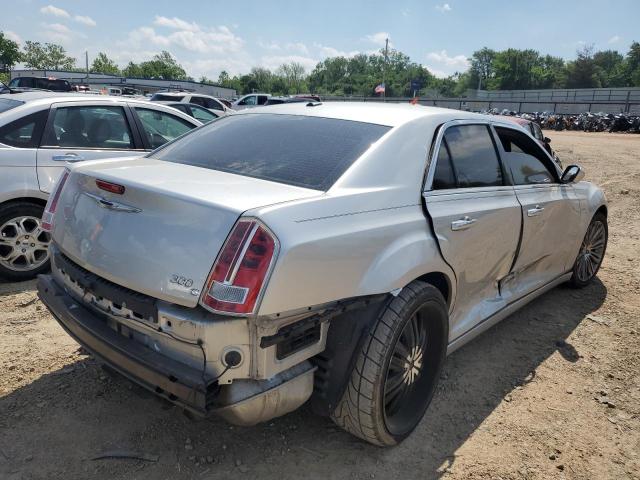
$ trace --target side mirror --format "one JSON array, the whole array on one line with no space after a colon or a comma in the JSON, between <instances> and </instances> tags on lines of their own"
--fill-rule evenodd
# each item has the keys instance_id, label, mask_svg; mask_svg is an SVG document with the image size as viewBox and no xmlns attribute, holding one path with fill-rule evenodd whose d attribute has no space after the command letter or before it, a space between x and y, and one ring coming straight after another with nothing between
<instances>
[{"instance_id":1,"label":"side mirror","mask_svg":"<svg viewBox=\"0 0 640 480\"><path fill-rule=\"evenodd\" d=\"M547 144L551 143L551 139L550 138L545 136L543 139L544 143Z\"/></svg>"},{"instance_id":2,"label":"side mirror","mask_svg":"<svg viewBox=\"0 0 640 480\"><path fill-rule=\"evenodd\" d=\"M575 165L569 165L564 171L561 177L561 182L564 184L578 182L584 177L584 171L579 166Z\"/></svg>"}]
</instances>

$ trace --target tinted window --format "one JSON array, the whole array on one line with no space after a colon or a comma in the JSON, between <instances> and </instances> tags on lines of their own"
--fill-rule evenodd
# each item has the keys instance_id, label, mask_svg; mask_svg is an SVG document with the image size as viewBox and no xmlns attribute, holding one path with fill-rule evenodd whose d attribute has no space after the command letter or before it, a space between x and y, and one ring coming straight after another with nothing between
<instances>
[{"instance_id":1,"label":"tinted window","mask_svg":"<svg viewBox=\"0 0 640 480\"><path fill-rule=\"evenodd\" d=\"M0 113L4 112L21 105L24 104L24 103L25 102L16 100L4 98L0 98Z\"/></svg>"},{"instance_id":2,"label":"tinted window","mask_svg":"<svg viewBox=\"0 0 640 480\"><path fill-rule=\"evenodd\" d=\"M191 103L205 107L206 105L205 98L201 97L193 96L190 99L190 103Z\"/></svg>"},{"instance_id":3,"label":"tinted window","mask_svg":"<svg viewBox=\"0 0 640 480\"><path fill-rule=\"evenodd\" d=\"M193 125L180 118L165 112L137 107L135 109L142 124L144 132L146 135L150 145L154 149L172 140L194 128Z\"/></svg>"},{"instance_id":4,"label":"tinted window","mask_svg":"<svg viewBox=\"0 0 640 480\"><path fill-rule=\"evenodd\" d=\"M494 145L487 127L483 125L462 125L448 128L445 133L445 138L458 182L458 187L473 187L496 186L503 184L501 168Z\"/></svg>"},{"instance_id":5,"label":"tinted window","mask_svg":"<svg viewBox=\"0 0 640 480\"><path fill-rule=\"evenodd\" d=\"M510 169L514 184L519 185L529 184L550 183L554 182L555 178L547 166L550 161L537 142L533 140L524 133L509 128L496 127L496 132L505 151L505 165Z\"/></svg>"},{"instance_id":6,"label":"tinted window","mask_svg":"<svg viewBox=\"0 0 640 480\"><path fill-rule=\"evenodd\" d=\"M327 190L345 172L347 168L375 142L388 131L389 127L359 122L304 116L252 114L224 117L206 126L152 154L154 158L314 189Z\"/></svg>"},{"instance_id":7,"label":"tinted window","mask_svg":"<svg viewBox=\"0 0 640 480\"><path fill-rule=\"evenodd\" d=\"M43 128L47 118L48 110L43 111L28 115L12 122L4 126L0 127L0 143L14 147L27 148L35 148L38 146Z\"/></svg>"},{"instance_id":8,"label":"tinted window","mask_svg":"<svg viewBox=\"0 0 640 480\"><path fill-rule=\"evenodd\" d=\"M52 127L48 129L44 145L51 146L69 148L127 149L134 148L131 132L122 107L102 106L75 106L73 107L60 107L56 109Z\"/></svg>"},{"instance_id":9,"label":"tinted window","mask_svg":"<svg viewBox=\"0 0 640 480\"><path fill-rule=\"evenodd\" d=\"M261 95L259 96L258 97L258 103L259 105L263 105L267 102L268 98L269 97Z\"/></svg>"},{"instance_id":10,"label":"tinted window","mask_svg":"<svg viewBox=\"0 0 640 480\"><path fill-rule=\"evenodd\" d=\"M433 189L445 189L456 188L457 185L451 160L445 140L443 140L439 150L433 182Z\"/></svg>"}]
</instances>

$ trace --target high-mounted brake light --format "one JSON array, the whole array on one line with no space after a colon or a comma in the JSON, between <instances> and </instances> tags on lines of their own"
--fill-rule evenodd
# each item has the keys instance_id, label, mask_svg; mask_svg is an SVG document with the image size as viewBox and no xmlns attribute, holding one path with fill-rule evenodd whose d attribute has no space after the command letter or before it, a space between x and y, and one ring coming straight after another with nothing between
<instances>
[{"instance_id":1,"label":"high-mounted brake light","mask_svg":"<svg viewBox=\"0 0 640 480\"><path fill-rule=\"evenodd\" d=\"M205 289L201 299L201 304L211 311L223 313L242 314L253 314L258 299L277 252L277 241L274 235L261 223L254 219L242 219L237 222L222 248L214 264L206 283Z\"/></svg>"},{"instance_id":2,"label":"high-mounted brake light","mask_svg":"<svg viewBox=\"0 0 640 480\"><path fill-rule=\"evenodd\" d=\"M44 231L51 232L53 227L54 216L62 190L69 176L70 171L66 168L58 181L52 193L49 198L43 214L42 223L42 228Z\"/></svg>"}]
</instances>

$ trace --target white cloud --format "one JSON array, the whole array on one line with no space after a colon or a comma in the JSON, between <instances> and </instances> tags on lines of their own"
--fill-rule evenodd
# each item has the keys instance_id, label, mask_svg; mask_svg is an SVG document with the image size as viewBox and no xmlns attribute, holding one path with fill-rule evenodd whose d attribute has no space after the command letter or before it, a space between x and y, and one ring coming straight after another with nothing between
<instances>
[{"instance_id":1,"label":"white cloud","mask_svg":"<svg viewBox=\"0 0 640 480\"><path fill-rule=\"evenodd\" d=\"M90 17L89 16L75 15L74 20L79 23L83 24L87 26L94 27L97 25L95 21Z\"/></svg>"},{"instance_id":2,"label":"white cloud","mask_svg":"<svg viewBox=\"0 0 640 480\"><path fill-rule=\"evenodd\" d=\"M388 32L380 31L382 32L377 32L373 34L367 35L362 39L380 46L384 46L386 41L390 36Z\"/></svg>"},{"instance_id":3,"label":"white cloud","mask_svg":"<svg viewBox=\"0 0 640 480\"><path fill-rule=\"evenodd\" d=\"M64 18L68 18L71 16L70 15L66 10L56 7L52 5L47 5L47 6L40 8L40 12L45 15L52 15L58 17Z\"/></svg>"},{"instance_id":4,"label":"white cloud","mask_svg":"<svg viewBox=\"0 0 640 480\"><path fill-rule=\"evenodd\" d=\"M609 39L608 42L610 44L614 44L619 42L622 38L618 35L615 35Z\"/></svg>"},{"instance_id":5,"label":"white cloud","mask_svg":"<svg viewBox=\"0 0 640 480\"><path fill-rule=\"evenodd\" d=\"M195 32L200 31L200 27L194 22L191 23L176 17L170 18L162 16L156 16L153 23L157 26L161 26L173 29L180 30L185 30Z\"/></svg>"},{"instance_id":6,"label":"white cloud","mask_svg":"<svg viewBox=\"0 0 640 480\"><path fill-rule=\"evenodd\" d=\"M452 7L447 3L445 3L441 5L436 5L435 8L438 11L442 13L448 12L452 10Z\"/></svg>"},{"instance_id":7,"label":"white cloud","mask_svg":"<svg viewBox=\"0 0 640 480\"><path fill-rule=\"evenodd\" d=\"M426 55L426 57L429 63L426 67L435 75L441 77L445 77L459 71L463 71L469 68L470 64L468 58L464 55L460 55L450 56L445 49L438 52L431 52Z\"/></svg>"},{"instance_id":8,"label":"white cloud","mask_svg":"<svg viewBox=\"0 0 640 480\"><path fill-rule=\"evenodd\" d=\"M44 23L41 24L43 36L49 41L62 44L67 45L71 43L74 36L74 32L65 25L58 23L52 23L50 24Z\"/></svg>"},{"instance_id":9,"label":"white cloud","mask_svg":"<svg viewBox=\"0 0 640 480\"><path fill-rule=\"evenodd\" d=\"M167 36L156 32L154 28L146 26L140 27L130 32L127 44L140 47L151 45L164 48L177 47L188 51L200 53L234 53L241 50L244 43L243 39L237 36L227 26L211 27L202 27L195 23L189 23L177 18L169 19L165 17L156 17L156 24L160 24L175 30Z\"/></svg>"},{"instance_id":10,"label":"white cloud","mask_svg":"<svg viewBox=\"0 0 640 480\"><path fill-rule=\"evenodd\" d=\"M334 57L339 56L343 57L348 58L352 57L362 52L356 50L352 51L342 51L335 48L318 43L313 43L314 47L319 50L320 57L324 58L329 57Z\"/></svg>"},{"instance_id":11,"label":"white cloud","mask_svg":"<svg viewBox=\"0 0 640 480\"><path fill-rule=\"evenodd\" d=\"M12 31L8 30L4 32L4 36L8 39L13 41L21 45L23 42L22 38L19 35Z\"/></svg>"}]
</instances>

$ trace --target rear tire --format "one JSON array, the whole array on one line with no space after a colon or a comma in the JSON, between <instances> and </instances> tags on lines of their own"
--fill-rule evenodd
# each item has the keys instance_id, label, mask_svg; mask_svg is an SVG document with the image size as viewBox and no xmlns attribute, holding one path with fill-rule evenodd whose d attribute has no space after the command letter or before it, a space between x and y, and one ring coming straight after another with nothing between
<instances>
[{"instance_id":1,"label":"rear tire","mask_svg":"<svg viewBox=\"0 0 640 480\"><path fill-rule=\"evenodd\" d=\"M446 354L448 339L448 315L446 302L439 290L433 286L421 281L414 281L402 290L381 313L371 330L367 333L344 394L331 416L335 423L352 434L370 443L381 446L396 445L409 435L420 422L433 396Z\"/></svg>"},{"instance_id":2,"label":"rear tire","mask_svg":"<svg viewBox=\"0 0 640 480\"><path fill-rule=\"evenodd\" d=\"M604 213L600 212L595 214L586 232L577 257L574 263L572 276L568 283L572 288L582 288L589 284L597 274L604 258L608 240L608 229L607 218Z\"/></svg>"},{"instance_id":3,"label":"rear tire","mask_svg":"<svg viewBox=\"0 0 640 480\"><path fill-rule=\"evenodd\" d=\"M50 234L41 230L41 219L44 208L35 204L23 201L10 203L0 206L0 278L10 281L23 281L31 279L48 270L50 266L48 247L50 240Z\"/></svg>"}]
</instances>

